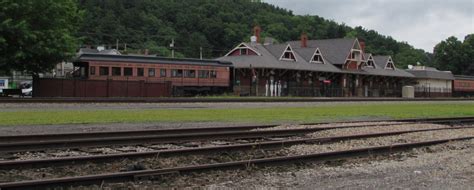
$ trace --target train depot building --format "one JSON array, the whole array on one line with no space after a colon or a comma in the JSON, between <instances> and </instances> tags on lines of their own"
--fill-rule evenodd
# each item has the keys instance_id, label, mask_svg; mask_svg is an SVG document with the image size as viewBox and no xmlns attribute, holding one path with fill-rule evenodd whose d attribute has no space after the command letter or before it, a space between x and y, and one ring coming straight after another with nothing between
<instances>
[{"instance_id":1,"label":"train depot building","mask_svg":"<svg viewBox=\"0 0 474 190\"><path fill-rule=\"evenodd\" d=\"M234 84L233 89L235 93L253 96L300 96L323 97L401 97L402 86L413 83L414 76L402 69L398 69L390 56L381 56L373 55L364 51L365 44L357 39L337 39L309 40L303 33L300 40L276 44L270 43L259 43L258 30L251 43L241 43L218 60L233 62L234 69Z\"/></svg>"}]
</instances>

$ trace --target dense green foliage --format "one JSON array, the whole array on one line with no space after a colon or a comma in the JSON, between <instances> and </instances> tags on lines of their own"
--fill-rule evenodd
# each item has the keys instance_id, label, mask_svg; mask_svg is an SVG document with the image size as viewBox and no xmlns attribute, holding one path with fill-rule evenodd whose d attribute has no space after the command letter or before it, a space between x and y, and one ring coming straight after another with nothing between
<instances>
[{"instance_id":1,"label":"dense green foliage","mask_svg":"<svg viewBox=\"0 0 474 190\"><path fill-rule=\"evenodd\" d=\"M372 30L367 30L360 27L353 28L316 16L306 16L295 15L290 11L257 1L243 0L156 0L104 0L100 1L94 0L81 0L80 5L86 12L85 21L79 34L84 37L84 44L91 45L105 44L114 47L119 40L119 49L123 50L126 42L128 51L138 50L148 48L153 53L165 56L170 56L169 45L174 37L176 51L187 57L199 57L200 47L203 47L204 57L215 57L223 55L234 46L243 41L249 41L253 26L260 25L263 31L262 36L272 37L279 41L298 40L302 32L306 32L310 39L318 39L356 37L366 40L367 51L376 54L385 54L393 56L399 68L406 68L406 65L419 62L428 64L429 60L424 51L416 49L406 43L398 42L390 37L381 35Z\"/></svg>"},{"instance_id":2,"label":"dense green foliage","mask_svg":"<svg viewBox=\"0 0 474 190\"><path fill-rule=\"evenodd\" d=\"M81 41L81 46L92 45L105 45L111 47L118 45L120 50L126 53L137 53L149 49L150 53L169 57L171 53L169 45L175 39L175 56L180 57L199 57L201 47L204 58L212 58L224 55L227 51L240 42L249 40L253 26L258 25L263 29L262 37L271 37L279 41L298 40L302 32L306 32L310 39L344 38L355 37L365 40L367 52L380 55L391 55L399 68L405 68L409 64L415 64L419 62L424 65L432 65L444 70L451 70L456 74L473 74L473 47L474 40L472 36L461 42L454 38L450 38L435 47L435 62L431 61L430 56L422 50L416 49L404 42L399 42L388 36L384 36L372 30L367 30L361 27L352 28L317 16L303 15L295 15L290 11L256 0L57 0L1 0L0 5L0 52L4 55L0 57L0 72L8 72L13 70L24 71L34 74L49 70L57 63L71 57Z\"/></svg>"},{"instance_id":3,"label":"dense green foliage","mask_svg":"<svg viewBox=\"0 0 474 190\"><path fill-rule=\"evenodd\" d=\"M224 122L265 123L305 123L325 121L336 121L360 119L389 119L439 117L451 117L474 116L474 103L413 103L383 103L347 104L324 105L313 107L282 107L278 109L272 108L249 108L197 109L124 109L98 110L94 109L90 110L86 109L80 110L65 109L61 110L49 109L17 111L0 111L0 125L10 126L15 125L65 124L82 123L115 123L166 122Z\"/></svg>"},{"instance_id":4,"label":"dense green foliage","mask_svg":"<svg viewBox=\"0 0 474 190\"><path fill-rule=\"evenodd\" d=\"M78 23L80 23L80 13L78 10L76 1L72 0L5 0L0 1L0 51L2 55L0 58L0 71L6 72L10 72L14 70L21 71L25 71L32 74L35 74L52 69L58 63L72 56L77 49L78 41L74 34L77 30Z\"/></svg>"},{"instance_id":5,"label":"dense green foliage","mask_svg":"<svg viewBox=\"0 0 474 190\"><path fill-rule=\"evenodd\" d=\"M450 37L436 45L434 49L434 66L441 70L447 70L451 71L456 74L467 75L474 75L474 34L470 34L465 37L464 41L460 41L455 37Z\"/></svg>"}]
</instances>

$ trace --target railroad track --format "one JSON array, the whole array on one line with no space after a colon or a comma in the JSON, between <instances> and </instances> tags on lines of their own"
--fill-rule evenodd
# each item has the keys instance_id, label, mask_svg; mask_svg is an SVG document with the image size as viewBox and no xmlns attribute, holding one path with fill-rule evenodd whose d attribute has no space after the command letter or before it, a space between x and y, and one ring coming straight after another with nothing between
<instances>
[{"instance_id":1,"label":"railroad track","mask_svg":"<svg viewBox=\"0 0 474 190\"><path fill-rule=\"evenodd\" d=\"M405 130L389 132L371 133L352 135L337 136L313 138L305 138L293 140L268 141L253 143L206 147L166 150L128 153L99 155L88 156L70 157L46 159L21 160L9 161L0 161L0 169L6 169L32 167L39 167L51 165L77 164L91 161L95 162L130 158L128 159L138 158L154 157L158 155L162 157L174 156L179 155L179 156L191 154L204 154L229 151L237 151L257 149L268 149L281 148L299 144L316 144L331 143L346 140L352 140L368 138L388 136L409 133L433 131L459 129L465 129L474 128L474 127L447 127L443 128L433 128L425 129Z\"/></svg>"},{"instance_id":2,"label":"railroad track","mask_svg":"<svg viewBox=\"0 0 474 190\"><path fill-rule=\"evenodd\" d=\"M368 101L472 101L472 98L415 98L411 99L403 98L265 98L261 97L255 98L250 97L244 98L115 98L109 97L111 98L0 98L0 103L188 103L203 102L216 103L223 102L221 103L236 102L339 102L343 101L347 102Z\"/></svg>"},{"instance_id":3,"label":"railroad track","mask_svg":"<svg viewBox=\"0 0 474 190\"><path fill-rule=\"evenodd\" d=\"M170 174L183 174L191 172L196 172L208 170L215 170L239 168L243 168L251 166L270 165L278 165L296 162L314 161L317 162L370 155L391 153L418 147L429 146L447 142L473 139L474 135L465 137L441 139L411 143L359 148L341 151L325 152L313 154L288 156L282 157L274 156L257 159L241 160L211 164L207 164L175 167L160 169L145 169L137 171L129 171L113 173L44 179L42 180L20 181L0 183L0 189L37 189L61 186L96 184L100 184L105 182L120 181L139 180L164 176ZM462 124L474 122L474 117L464 117L462 118L447 118L425 119L401 120L391 120L401 122L410 122L411 124L422 123L449 124L445 127L407 130L339 136L335 136L314 138L303 138L288 140L270 141L210 147L206 147L140 152L72 157L67 157L48 159L26 160L0 161L0 170L45 167L53 167L72 164L77 165L91 162L116 161L126 159L161 157L185 156L193 154L205 154L238 151L271 150L301 144L316 144L337 143L341 141L398 135L410 133L449 130L465 129L474 128L471 126L463 126ZM252 134L255 136L245 137L248 132L264 132L271 136L275 134L275 130L247 131L254 128L246 126L250 128L242 128L232 131L227 134L240 134L239 138L253 138L257 136L261 139L262 135ZM345 125L347 126L323 127L317 128L316 132L320 130L365 127L372 125ZM315 131L304 129L299 129L300 131L290 131L291 135L302 134ZM204 132L208 138L199 137L192 140L209 140L210 133ZM202 132L189 131L191 136L198 136L204 133ZM166 136L179 136L178 131L173 132L169 132ZM76 137L76 141L91 140L86 138ZM47 137L45 143L50 140L57 141L54 137ZM116 134L112 139L117 139L124 138ZM386 126L395 125L400 125L400 123L392 124L387 123ZM270 128L268 127L260 127L252 126L258 128ZM374 124L373 126L380 126L380 124ZM225 134L228 132L222 131L220 132ZM136 138L141 136L135 136L131 138ZM31 143L26 141L21 143ZM109 145L116 145L112 143ZM210 128L204 130L210 130Z\"/></svg>"},{"instance_id":4,"label":"railroad track","mask_svg":"<svg viewBox=\"0 0 474 190\"><path fill-rule=\"evenodd\" d=\"M157 177L170 174L184 174L192 172L199 172L209 170L217 170L239 168L246 168L251 166L291 164L290 163L310 161L319 162L365 156L370 156L382 154L392 153L418 147L428 146L455 141L474 139L474 135L469 137L454 138L425 141L413 143L407 143L382 146L376 146L363 148L359 148L341 151L335 151L311 154L279 157L275 157L228 162L212 164L208 164L189 166L160 169L156 169L122 172L81 176L57 178L40 180L22 181L14 182L0 183L0 187L2 190L11 189L44 188L54 186L65 186L81 184L81 185L92 184L100 184L106 181L124 181L139 180Z\"/></svg>"},{"instance_id":5,"label":"railroad track","mask_svg":"<svg viewBox=\"0 0 474 190\"><path fill-rule=\"evenodd\" d=\"M0 152L12 152L33 151L59 149L85 147L110 146L117 145L154 144L164 143L182 142L202 140L243 139L258 139L272 137L285 137L305 134L324 130L362 127L400 125L399 123L389 123L385 124L353 125L326 127L321 127L297 129L268 130L252 131L247 131L253 129L274 127L274 125L253 126L231 127L229 132L222 127L217 128L204 128L157 130L133 131L111 132L81 133L57 134L33 135L5 136L0 136ZM474 117L460 117L458 118L448 118L416 119L392 120L392 121L412 123L424 122L442 124L456 124L474 122ZM213 130L214 129L218 132L207 132Z\"/></svg>"}]
</instances>

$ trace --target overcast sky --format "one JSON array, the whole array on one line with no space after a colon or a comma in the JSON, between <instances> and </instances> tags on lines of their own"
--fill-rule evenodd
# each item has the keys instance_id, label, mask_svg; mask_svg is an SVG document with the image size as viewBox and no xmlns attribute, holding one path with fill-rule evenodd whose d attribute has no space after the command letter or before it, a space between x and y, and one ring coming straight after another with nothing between
<instances>
[{"instance_id":1,"label":"overcast sky","mask_svg":"<svg viewBox=\"0 0 474 190\"><path fill-rule=\"evenodd\" d=\"M351 26L361 26L367 29L372 29L384 35L388 35L399 41L405 41L417 48L425 49L425 51L432 52L435 45L450 36L455 36L459 39L463 40L466 35L474 32L474 0L264 0L264 2L270 3L286 9L292 10L294 14L303 15L318 15L331 20Z\"/></svg>"}]
</instances>

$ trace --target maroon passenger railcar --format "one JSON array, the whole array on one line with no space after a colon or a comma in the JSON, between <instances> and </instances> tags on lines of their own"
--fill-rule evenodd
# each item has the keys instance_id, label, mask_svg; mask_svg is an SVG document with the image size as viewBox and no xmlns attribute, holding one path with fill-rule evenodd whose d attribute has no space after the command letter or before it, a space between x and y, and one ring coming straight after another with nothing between
<instances>
[{"instance_id":1,"label":"maroon passenger railcar","mask_svg":"<svg viewBox=\"0 0 474 190\"><path fill-rule=\"evenodd\" d=\"M73 63L76 70L75 76L92 80L140 81L153 82L171 82L174 96L180 96L202 94L216 94L225 92L233 88L230 78L232 69L232 62L203 59L195 59L169 58L152 56L120 55L94 54L82 54Z\"/></svg>"},{"instance_id":2,"label":"maroon passenger railcar","mask_svg":"<svg viewBox=\"0 0 474 190\"><path fill-rule=\"evenodd\" d=\"M474 97L474 76L456 75L455 74L452 87L453 91L453 96L460 97Z\"/></svg>"}]
</instances>

